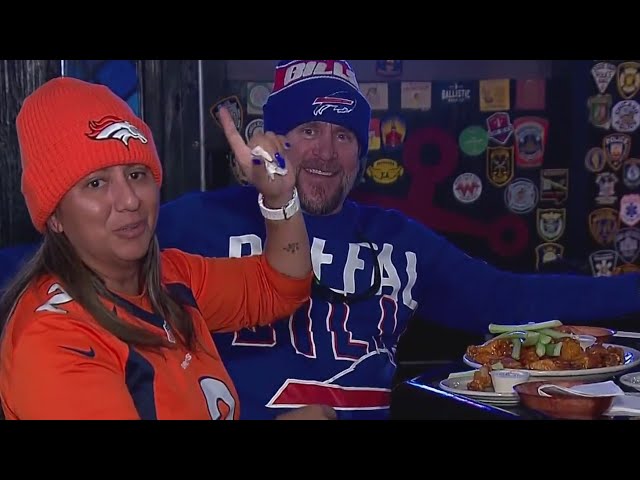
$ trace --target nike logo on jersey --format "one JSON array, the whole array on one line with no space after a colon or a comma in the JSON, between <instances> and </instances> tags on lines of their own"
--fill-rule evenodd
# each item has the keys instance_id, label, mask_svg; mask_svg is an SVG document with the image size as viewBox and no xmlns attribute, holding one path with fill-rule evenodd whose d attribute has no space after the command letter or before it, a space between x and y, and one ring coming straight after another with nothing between
<instances>
[{"instance_id":1,"label":"nike logo on jersey","mask_svg":"<svg viewBox=\"0 0 640 480\"><path fill-rule=\"evenodd\" d=\"M93 348L92 347L88 350L84 350L77 348L71 347L61 346L61 348L78 353L89 358L94 358L95 356L95 352Z\"/></svg>"}]
</instances>

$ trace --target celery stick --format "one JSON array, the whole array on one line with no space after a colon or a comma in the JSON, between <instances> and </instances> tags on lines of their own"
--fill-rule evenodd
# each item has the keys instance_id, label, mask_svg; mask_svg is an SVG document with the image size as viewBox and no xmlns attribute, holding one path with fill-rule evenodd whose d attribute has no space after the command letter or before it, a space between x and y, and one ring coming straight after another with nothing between
<instances>
[{"instance_id":1,"label":"celery stick","mask_svg":"<svg viewBox=\"0 0 640 480\"><path fill-rule=\"evenodd\" d=\"M520 355L522 343L522 339L512 339L513 348L512 351L511 357L516 360L520 360Z\"/></svg>"},{"instance_id":2,"label":"celery stick","mask_svg":"<svg viewBox=\"0 0 640 480\"><path fill-rule=\"evenodd\" d=\"M536 346L536 355L537 353L538 357L542 357L544 356L546 352L546 348L545 344L539 343L537 343Z\"/></svg>"},{"instance_id":3,"label":"celery stick","mask_svg":"<svg viewBox=\"0 0 640 480\"><path fill-rule=\"evenodd\" d=\"M572 337L573 335L555 330L551 329L542 329L538 332L543 335L546 335L552 338L559 339L568 337Z\"/></svg>"},{"instance_id":4,"label":"celery stick","mask_svg":"<svg viewBox=\"0 0 640 480\"><path fill-rule=\"evenodd\" d=\"M527 331L545 329L549 329L557 327L562 326L562 323L558 320L552 320L543 322L531 323L516 325L510 325L490 324L488 328L490 333L501 333L515 331Z\"/></svg>"},{"instance_id":5,"label":"celery stick","mask_svg":"<svg viewBox=\"0 0 640 480\"><path fill-rule=\"evenodd\" d=\"M531 331L517 331L513 332L506 332L493 337L490 341L494 341L500 339L520 339L524 341L522 346L531 346L536 344L540 336L539 332Z\"/></svg>"},{"instance_id":6,"label":"celery stick","mask_svg":"<svg viewBox=\"0 0 640 480\"><path fill-rule=\"evenodd\" d=\"M560 355L562 347L562 343L558 343L550 343L545 345L545 352L547 356L550 356L557 357Z\"/></svg>"},{"instance_id":7,"label":"celery stick","mask_svg":"<svg viewBox=\"0 0 640 480\"><path fill-rule=\"evenodd\" d=\"M510 339L519 338L523 339L527 338L527 333L529 332L519 331L512 331L510 332L506 332L498 335L492 338L492 340L503 339Z\"/></svg>"},{"instance_id":8,"label":"celery stick","mask_svg":"<svg viewBox=\"0 0 640 480\"><path fill-rule=\"evenodd\" d=\"M525 339L524 338L523 346L532 346L539 342L540 335L538 332L532 331L531 332L527 332L527 335Z\"/></svg>"},{"instance_id":9,"label":"celery stick","mask_svg":"<svg viewBox=\"0 0 640 480\"><path fill-rule=\"evenodd\" d=\"M548 335L541 333L539 333L539 338L538 343L544 344L545 345L550 343L552 339L552 337Z\"/></svg>"}]
</instances>

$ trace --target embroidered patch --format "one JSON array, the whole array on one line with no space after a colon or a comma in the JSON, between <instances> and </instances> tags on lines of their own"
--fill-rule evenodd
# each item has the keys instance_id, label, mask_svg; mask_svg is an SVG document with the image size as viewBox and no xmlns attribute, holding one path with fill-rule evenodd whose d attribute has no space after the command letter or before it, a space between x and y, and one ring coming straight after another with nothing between
<instances>
[{"instance_id":1,"label":"embroidered patch","mask_svg":"<svg viewBox=\"0 0 640 480\"><path fill-rule=\"evenodd\" d=\"M613 250L599 250L591 253L589 256L589 262L592 275L596 277L605 276L612 276L618 264L618 253Z\"/></svg>"},{"instance_id":2,"label":"embroidered patch","mask_svg":"<svg viewBox=\"0 0 640 480\"><path fill-rule=\"evenodd\" d=\"M547 139L549 123L547 119L539 117L521 117L514 120L514 125L516 156L516 163L518 167L525 168L536 168L542 166Z\"/></svg>"},{"instance_id":3,"label":"embroidered patch","mask_svg":"<svg viewBox=\"0 0 640 480\"><path fill-rule=\"evenodd\" d=\"M514 160L513 147L488 147L487 150L486 171L487 177L490 183L497 187L502 187L508 183L513 178L514 172Z\"/></svg>"},{"instance_id":4,"label":"embroidered patch","mask_svg":"<svg viewBox=\"0 0 640 480\"><path fill-rule=\"evenodd\" d=\"M536 263L536 270L540 270L544 265L544 264L559 260L563 257L564 253L564 246L557 243L553 243L549 242L538 245L535 249Z\"/></svg>"},{"instance_id":5,"label":"embroidered patch","mask_svg":"<svg viewBox=\"0 0 640 480\"><path fill-rule=\"evenodd\" d=\"M531 180L524 178L514 180L505 190L504 198L507 208L514 213L519 214L526 214L533 210L537 204L539 199L539 190Z\"/></svg>"},{"instance_id":6,"label":"embroidered patch","mask_svg":"<svg viewBox=\"0 0 640 480\"><path fill-rule=\"evenodd\" d=\"M564 208L560 209L550 208L548 209L537 209L536 216L536 223L539 236L546 242L554 242L560 238L564 234L566 225L566 209Z\"/></svg>"},{"instance_id":7,"label":"embroidered patch","mask_svg":"<svg viewBox=\"0 0 640 480\"><path fill-rule=\"evenodd\" d=\"M452 187L454 196L459 202L467 204L475 202L480 196L482 192L482 183L480 179L475 173L467 172L458 176L453 183L453 187Z\"/></svg>"},{"instance_id":8,"label":"embroidered patch","mask_svg":"<svg viewBox=\"0 0 640 480\"><path fill-rule=\"evenodd\" d=\"M619 228L619 216L617 210L610 208L601 208L589 213L588 220L589 230L592 237L597 243L603 246L609 246L614 242L615 236Z\"/></svg>"},{"instance_id":9,"label":"embroidered patch","mask_svg":"<svg viewBox=\"0 0 640 480\"><path fill-rule=\"evenodd\" d=\"M386 185L395 183L404 173L404 168L395 160L387 158L383 158L375 161L366 170L366 175L376 183Z\"/></svg>"},{"instance_id":10,"label":"embroidered patch","mask_svg":"<svg viewBox=\"0 0 640 480\"><path fill-rule=\"evenodd\" d=\"M541 184L540 199L543 202L552 202L557 205L562 205L567 199L568 195L569 177L569 169L542 169L540 173L540 186Z\"/></svg>"},{"instance_id":11,"label":"embroidered patch","mask_svg":"<svg viewBox=\"0 0 640 480\"><path fill-rule=\"evenodd\" d=\"M633 227L640 222L640 194L626 194L621 198L619 207L620 211L620 221L631 227Z\"/></svg>"}]
</instances>

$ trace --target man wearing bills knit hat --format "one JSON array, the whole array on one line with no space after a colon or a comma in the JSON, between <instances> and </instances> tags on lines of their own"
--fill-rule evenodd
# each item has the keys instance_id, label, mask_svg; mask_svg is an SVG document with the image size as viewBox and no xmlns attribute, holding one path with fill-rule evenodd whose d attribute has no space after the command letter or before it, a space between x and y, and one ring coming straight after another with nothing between
<instances>
[{"instance_id":1,"label":"man wearing bills knit hat","mask_svg":"<svg viewBox=\"0 0 640 480\"><path fill-rule=\"evenodd\" d=\"M264 118L264 130L287 136L292 149L289 156L296 170L298 189L302 206L306 212L320 215L334 213L340 209L344 200L364 171L368 149L369 126L372 108L361 92L354 72L348 62L341 60L285 60L278 63L275 70L273 90L263 108Z\"/></svg>"}]
</instances>

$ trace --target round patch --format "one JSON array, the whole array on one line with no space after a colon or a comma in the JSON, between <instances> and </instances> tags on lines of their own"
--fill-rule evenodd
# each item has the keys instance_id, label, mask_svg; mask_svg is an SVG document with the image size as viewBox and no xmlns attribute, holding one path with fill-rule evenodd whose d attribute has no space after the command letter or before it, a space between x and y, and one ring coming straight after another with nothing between
<instances>
[{"instance_id":1,"label":"round patch","mask_svg":"<svg viewBox=\"0 0 640 480\"><path fill-rule=\"evenodd\" d=\"M255 133L264 133L264 123L263 119L255 119L247 124L245 131L245 137L248 143Z\"/></svg>"},{"instance_id":2,"label":"round patch","mask_svg":"<svg viewBox=\"0 0 640 480\"><path fill-rule=\"evenodd\" d=\"M483 153L486 149L488 145L488 135L485 129L479 126L470 126L462 131L459 137L459 146L463 153L469 156L477 156Z\"/></svg>"},{"instance_id":3,"label":"round patch","mask_svg":"<svg viewBox=\"0 0 640 480\"><path fill-rule=\"evenodd\" d=\"M482 183L479 177L475 173L466 172L468 173L463 173L457 177L453 183L453 187L452 188L455 198L462 203L468 204L476 201L480 196L482 192Z\"/></svg>"},{"instance_id":4,"label":"round patch","mask_svg":"<svg viewBox=\"0 0 640 480\"><path fill-rule=\"evenodd\" d=\"M539 196L539 191L535 184L530 180L525 178L521 178L515 180L506 187L504 197L507 208L514 213L519 214L525 214L530 212L534 209L538 202Z\"/></svg>"},{"instance_id":5,"label":"round patch","mask_svg":"<svg viewBox=\"0 0 640 480\"><path fill-rule=\"evenodd\" d=\"M248 93L248 99L251 106L257 110L261 110L266 102L270 93L269 88L264 84L254 84L250 89Z\"/></svg>"},{"instance_id":6,"label":"round patch","mask_svg":"<svg viewBox=\"0 0 640 480\"><path fill-rule=\"evenodd\" d=\"M640 125L640 104L633 100L627 100L616 103L612 110L612 127L619 132L634 132Z\"/></svg>"}]
</instances>

